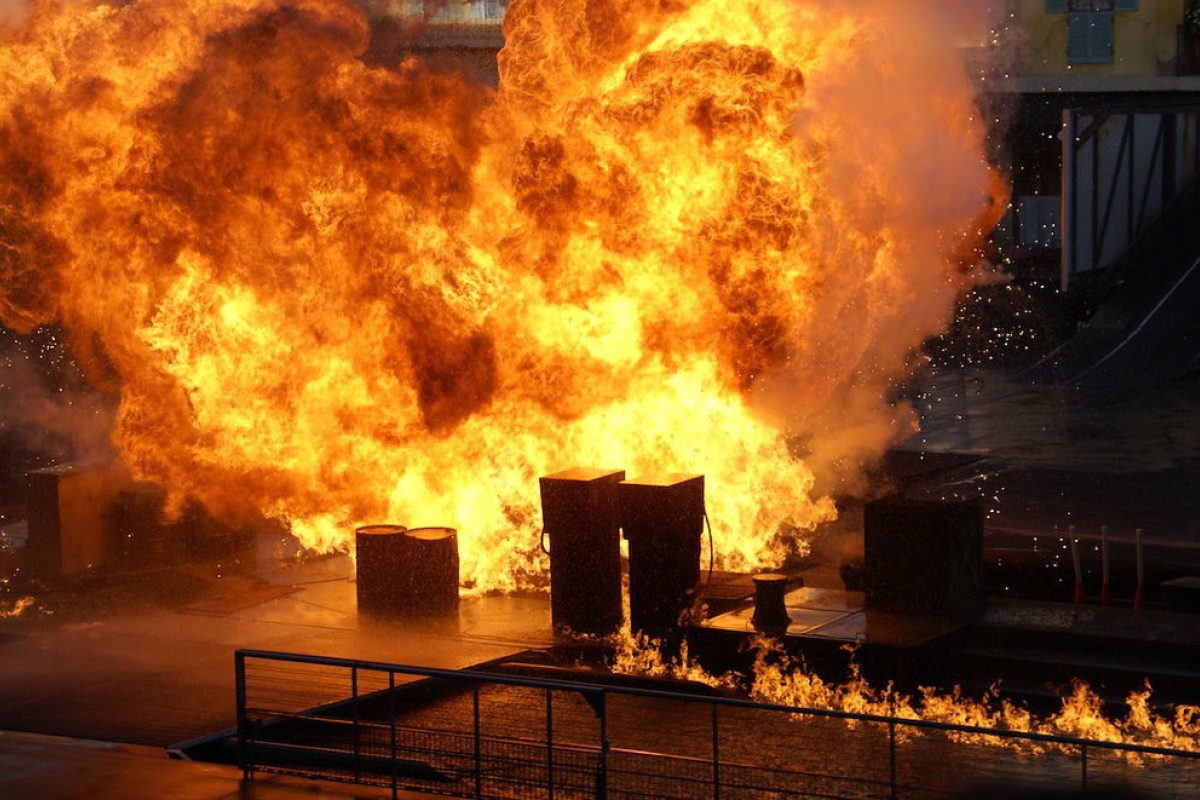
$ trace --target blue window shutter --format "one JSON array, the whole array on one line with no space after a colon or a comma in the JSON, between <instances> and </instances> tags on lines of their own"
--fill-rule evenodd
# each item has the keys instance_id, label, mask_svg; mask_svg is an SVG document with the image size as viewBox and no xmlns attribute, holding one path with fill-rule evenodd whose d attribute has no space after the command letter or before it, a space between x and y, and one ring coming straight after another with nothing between
<instances>
[{"instance_id":1,"label":"blue window shutter","mask_svg":"<svg viewBox=\"0 0 1200 800\"><path fill-rule=\"evenodd\" d=\"M1115 0L1114 10L1121 12L1134 12L1138 10L1139 6L1138 0Z\"/></svg>"},{"instance_id":2,"label":"blue window shutter","mask_svg":"<svg viewBox=\"0 0 1200 800\"><path fill-rule=\"evenodd\" d=\"M1065 13L1067 10L1068 0L1045 0L1045 9L1046 13Z\"/></svg>"},{"instance_id":3,"label":"blue window shutter","mask_svg":"<svg viewBox=\"0 0 1200 800\"><path fill-rule=\"evenodd\" d=\"M1073 63L1111 63L1113 59L1113 42L1114 28L1112 12L1073 12L1068 15L1068 62Z\"/></svg>"},{"instance_id":4,"label":"blue window shutter","mask_svg":"<svg viewBox=\"0 0 1200 800\"><path fill-rule=\"evenodd\" d=\"M1094 60L1101 63L1111 63L1114 59L1115 41L1114 18L1112 12L1093 12L1092 16L1091 37L1092 35L1091 47Z\"/></svg>"}]
</instances>

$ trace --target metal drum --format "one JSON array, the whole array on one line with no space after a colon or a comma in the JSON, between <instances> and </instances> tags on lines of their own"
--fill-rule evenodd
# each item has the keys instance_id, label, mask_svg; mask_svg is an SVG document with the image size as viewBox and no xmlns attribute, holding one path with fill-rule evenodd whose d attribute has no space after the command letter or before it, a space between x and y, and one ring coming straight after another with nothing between
<instances>
[{"instance_id":1,"label":"metal drum","mask_svg":"<svg viewBox=\"0 0 1200 800\"><path fill-rule=\"evenodd\" d=\"M357 528L355 540L357 571L356 591L359 611L370 615L386 617L436 616L455 614L458 608L459 559L456 529L433 527L407 529L399 525L371 525Z\"/></svg>"}]
</instances>

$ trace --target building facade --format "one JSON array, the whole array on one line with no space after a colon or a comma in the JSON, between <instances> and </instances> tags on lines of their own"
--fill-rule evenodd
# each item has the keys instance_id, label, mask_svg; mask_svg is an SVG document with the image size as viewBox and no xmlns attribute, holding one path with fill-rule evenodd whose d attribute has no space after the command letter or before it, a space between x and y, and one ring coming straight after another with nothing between
<instances>
[{"instance_id":1,"label":"building facade","mask_svg":"<svg viewBox=\"0 0 1200 800\"><path fill-rule=\"evenodd\" d=\"M1064 289L1119 263L1138 240L1194 182L1198 167L1200 127L1200 59L1196 59L1200 12L1193 0L1010 0L993 54L1008 53L1004 69L983 77L981 88L1002 133L995 156L1010 173L1014 202L1004 233L1017 273L1056 274Z\"/></svg>"}]
</instances>

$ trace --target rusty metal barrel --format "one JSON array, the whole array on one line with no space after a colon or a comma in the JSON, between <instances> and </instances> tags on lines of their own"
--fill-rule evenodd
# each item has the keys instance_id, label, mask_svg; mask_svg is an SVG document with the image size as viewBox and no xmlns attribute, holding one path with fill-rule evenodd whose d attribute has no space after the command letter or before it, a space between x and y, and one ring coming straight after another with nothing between
<instances>
[{"instance_id":1,"label":"rusty metal barrel","mask_svg":"<svg viewBox=\"0 0 1200 800\"><path fill-rule=\"evenodd\" d=\"M357 572L356 591L359 611L373 616L392 617L442 616L456 613L458 608L459 559L456 529L441 527L407 528L400 525L385 524L364 526L357 529L355 540Z\"/></svg>"}]
</instances>

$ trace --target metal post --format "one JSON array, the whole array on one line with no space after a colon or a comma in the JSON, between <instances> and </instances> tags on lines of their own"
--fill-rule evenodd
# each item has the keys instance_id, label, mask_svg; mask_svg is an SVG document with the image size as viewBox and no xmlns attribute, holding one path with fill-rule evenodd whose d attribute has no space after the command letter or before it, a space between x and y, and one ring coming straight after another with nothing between
<instances>
[{"instance_id":1,"label":"metal post","mask_svg":"<svg viewBox=\"0 0 1200 800\"><path fill-rule=\"evenodd\" d=\"M545 691L546 701L546 726L547 748L547 782L548 796L549 800L553 800L554 794L553 746L552 691L548 686Z\"/></svg>"},{"instance_id":2,"label":"metal post","mask_svg":"<svg viewBox=\"0 0 1200 800\"><path fill-rule=\"evenodd\" d=\"M1118 192L1122 169L1129 151L1130 135L1132 116L1127 115L1115 164L1113 168L1112 179L1108 189L1103 218L1099 231L1099 244L1097 250L1097 260L1102 260L1105 246L1108 240L1108 234L1112 220L1112 216ZM1126 247L1130 244L1132 237L1128 234L1124 243ZM1097 134L1097 142L1100 134Z\"/></svg>"},{"instance_id":3,"label":"metal post","mask_svg":"<svg viewBox=\"0 0 1200 800\"><path fill-rule=\"evenodd\" d=\"M598 768L596 791L595 795L598 800L604 800L607 796L607 776L609 748L609 743L607 731L607 693L601 692L599 698L598 708L600 727L600 761Z\"/></svg>"},{"instance_id":4,"label":"metal post","mask_svg":"<svg viewBox=\"0 0 1200 800\"><path fill-rule=\"evenodd\" d=\"M249 779L252 775L252 767L249 756L250 732L247 716L246 701L246 674L245 655L239 651L235 653L236 720L238 741L238 764L243 773L243 779Z\"/></svg>"},{"instance_id":5,"label":"metal post","mask_svg":"<svg viewBox=\"0 0 1200 800\"><path fill-rule=\"evenodd\" d=\"M482 798L481 739L480 699L478 682L473 684L474 743L475 798Z\"/></svg>"},{"instance_id":6,"label":"metal post","mask_svg":"<svg viewBox=\"0 0 1200 800\"><path fill-rule=\"evenodd\" d=\"M1081 770L1081 790L1086 791L1088 778L1088 749L1086 744L1081 744L1081 761L1082 765Z\"/></svg>"},{"instance_id":7,"label":"metal post","mask_svg":"<svg viewBox=\"0 0 1200 800\"><path fill-rule=\"evenodd\" d=\"M1093 131L1090 140L1092 150L1091 169L1091 250L1089 262L1089 269L1094 269L1099 266L1102 258L1100 232L1099 207L1100 203L1101 159L1100 149L1101 131L1107 117L1107 114L1103 120L1099 114L1093 116L1090 125Z\"/></svg>"},{"instance_id":8,"label":"metal post","mask_svg":"<svg viewBox=\"0 0 1200 800\"><path fill-rule=\"evenodd\" d=\"M1062 208L1060 216L1062 248L1061 257L1060 289L1064 292L1068 291L1075 268L1077 236L1075 218L1077 202L1075 141L1077 133L1077 123L1075 112L1070 109L1064 109L1062 127L1062 176L1061 198Z\"/></svg>"},{"instance_id":9,"label":"metal post","mask_svg":"<svg viewBox=\"0 0 1200 800\"><path fill-rule=\"evenodd\" d=\"M359 718L358 689L358 666L354 664L351 668L352 708L352 746L354 783L360 783L360 741Z\"/></svg>"},{"instance_id":10,"label":"metal post","mask_svg":"<svg viewBox=\"0 0 1200 800\"><path fill-rule=\"evenodd\" d=\"M1136 134L1138 115L1131 113L1129 117L1129 157L1127 161L1127 227L1126 242L1127 246L1133 243L1136 230L1135 225L1136 192L1135 185L1137 152L1136 147ZM1136 224L1140 227L1140 220Z\"/></svg>"},{"instance_id":11,"label":"metal post","mask_svg":"<svg viewBox=\"0 0 1200 800\"><path fill-rule=\"evenodd\" d=\"M898 796L897 770L896 755L896 724L894 719L889 719L888 725L889 731L890 784L891 791L890 796L892 800L897 800Z\"/></svg>"},{"instance_id":12,"label":"metal post","mask_svg":"<svg viewBox=\"0 0 1200 800\"><path fill-rule=\"evenodd\" d=\"M714 800L718 800L720 796L720 783L719 736L718 713L719 705L711 702L712 740L713 765L712 769L713 775L713 796Z\"/></svg>"},{"instance_id":13,"label":"metal post","mask_svg":"<svg viewBox=\"0 0 1200 800\"><path fill-rule=\"evenodd\" d=\"M1154 172L1158 163L1163 144L1164 130L1162 123L1162 118L1160 114L1158 128L1155 138L1155 142L1151 152L1149 162L1146 166L1146 177L1141 198L1141 203L1139 211L1139 219L1145 220L1151 191L1154 184Z\"/></svg>"},{"instance_id":14,"label":"metal post","mask_svg":"<svg viewBox=\"0 0 1200 800\"><path fill-rule=\"evenodd\" d=\"M391 783L393 800L397 800L398 794L397 735L395 697L395 671L389 671L389 718L391 762Z\"/></svg>"},{"instance_id":15,"label":"metal post","mask_svg":"<svg viewBox=\"0 0 1200 800\"><path fill-rule=\"evenodd\" d=\"M1177 136L1177 115L1172 112L1163 112L1164 133L1162 185L1162 209L1166 207L1169 202L1174 199L1177 192L1178 179L1177 162L1178 151Z\"/></svg>"}]
</instances>

